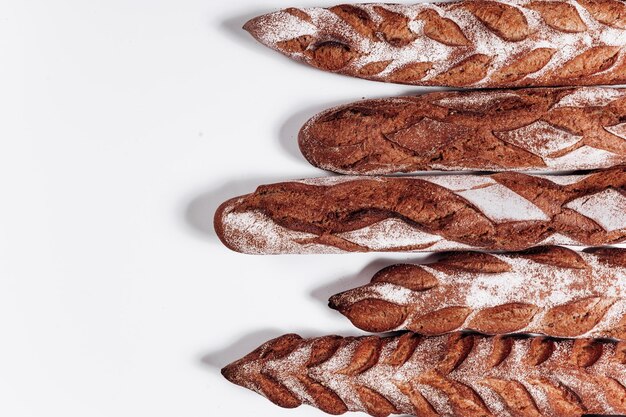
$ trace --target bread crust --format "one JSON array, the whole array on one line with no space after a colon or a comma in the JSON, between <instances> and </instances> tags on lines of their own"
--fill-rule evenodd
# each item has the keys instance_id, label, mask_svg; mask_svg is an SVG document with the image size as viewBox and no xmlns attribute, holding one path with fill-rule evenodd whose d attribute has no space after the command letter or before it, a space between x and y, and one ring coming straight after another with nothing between
<instances>
[{"instance_id":1,"label":"bread crust","mask_svg":"<svg viewBox=\"0 0 626 417\"><path fill-rule=\"evenodd\" d=\"M412 333L389 337L349 337L329 336L312 339L303 339L293 334L282 336L266 343L245 357L222 369L222 374L232 382L255 391L282 407L292 408L306 403L332 414L341 414L347 411L362 411L377 417L392 414L467 417L501 416L506 417L573 417L585 414L614 415L625 413L626 384L626 367L624 363L624 346L615 342L588 339L570 340L556 340L539 337L500 336L492 337L454 333L446 336L420 337Z\"/></svg>"},{"instance_id":2,"label":"bread crust","mask_svg":"<svg viewBox=\"0 0 626 417\"><path fill-rule=\"evenodd\" d=\"M618 0L468 0L449 3L423 3L411 5L385 4L365 4L343 5L327 8L291 8L257 17L246 23L243 27L261 43L290 57L326 71L379 81L418 85L469 87L511 87L622 84L626 81L626 62L624 50L624 37L626 33L626 5Z\"/></svg>"},{"instance_id":3,"label":"bread crust","mask_svg":"<svg viewBox=\"0 0 626 417\"><path fill-rule=\"evenodd\" d=\"M596 253L591 248L584 252L575 252L564 247L546 246L527 251L499 254L490 254L475 252L458 252L447 254L434 263L421 265L409 264L392 265L376 273L369 284L330 297L329 306L347 316L355 326L370 332L384 332L396 330L411 330L422 334L435 335L457 330L470 330L488 334L533 333L556 337L584 337L626 339L626 249L608 248Z\"/></svg>"},{"instance_id":4,"label":"bread crust","mask_svg":"<svg viewBox=\"0 0 626 417\"><path fill-rule=\"evenodd\" d=\"M489 175L463 175L408 177L330 177L296 181L260 186L254 193L239 197L222 206L215 216L216 230L221 240L229 247L239 252L259 254L389 251L506 250L520 250L539 245L558 244L565 245L596 246L623 242L626 238L626 167L619 166L585 175L561 176L545 176L508 172Z\"/></svg>"},{"instance_id":5,"label":"bread crust","mask_svg":"<svg viewBox=\"0 0 626 417\"><path fill-rule=\"evenodd\" d=\"M360 175L376 175L433 170L540 171L598 169L626 163L626 93L626 89L595 87L578 87L574 88L548 88L509 90L436 92L421 95L361 101L340 106L322 112L312 118L304 125L299 134L299 146L306 159L315 166L338 173Z\"/></svg>"},{"instance_id":6,"label":"bread crust","mask_svg":"<svg viewBox=\"0 0 626 417\"><path fill-rule=\"evenodd\" d=\"M221 236L224 236L224 231L223 224L220 220L224 215L226 210L237 202L239 198L232 198L228 200L219 205L215 212L213 224L215 233L219 237L223 244L231 250L237 251L236 247L231 245L228 240L221 239Z\"/></svg>"}]
</instances>

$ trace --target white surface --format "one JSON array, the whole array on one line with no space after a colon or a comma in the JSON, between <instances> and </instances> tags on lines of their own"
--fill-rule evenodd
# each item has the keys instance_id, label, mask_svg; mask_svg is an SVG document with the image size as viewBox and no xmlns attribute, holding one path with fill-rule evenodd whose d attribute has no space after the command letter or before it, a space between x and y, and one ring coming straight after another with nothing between
<instances>
[{"instance_id":1,"label":"white surface","mask_svg":"<svg viewBox=\"0 0 626 417\"><path fill-rule=\"evenodd\" d=\"M240 27L250 16L292 5L328 5L332 2L153 0L68 1L24 0L0 2L0 191L0 394L0 415L13 417L184 416L322 416L310 406L284 411L258 395L225 381L218 369L280 333L295 332L308 336L330 333L359 334L346 319L325 307L329 295L366 281L378 269L398 260L417 259L416 255L248 256L231 252L220 244L212 229L212 213L222 200L253 190L258 184L322 174L301 158L295 140L298 128L310 115L329 106L358 99L402 94L419 89L370 82L328 74L297 64L255 43Z\"/></svg>"},{"instance_id":2,"label":"white surface","mask_svg":"<svg viewBox=\"0 0 626 417\"><path fill-rule=\"evenodd\" d=\"M248 352L267 339L286 332L317 335L333 332L358 334L346 319L326 307L327 296L363 281L377 269L405 255L280 256L256 257L232 253L218 242L212 230L213 211L222 200L252 190L261 183L322 174L301 158L294 139L301 123L327 106L357 99L398 94L412 89L326 74L295 63L259 45L239 27L251 16L303 2L258 1L142 0L74 1L21 0L0 2L0 191L0 415L13 417L186 416L321 416L316 409L282 410L260 396L223 380L218 368ZM307 5L332 4L328 1L310 1Z\"/></svg>"}]
</instances>

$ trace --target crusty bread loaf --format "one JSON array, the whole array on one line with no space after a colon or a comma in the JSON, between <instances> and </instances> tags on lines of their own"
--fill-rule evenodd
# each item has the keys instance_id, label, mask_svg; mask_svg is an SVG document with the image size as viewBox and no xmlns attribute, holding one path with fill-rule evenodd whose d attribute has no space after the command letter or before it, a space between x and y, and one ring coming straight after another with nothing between
<instances>
[{"instance_id":1,"label":"crusty bread loaf","mask_svg":"<svg viewBox=\"0 0 626 417\"><path fill-rule=\"evenodd\" d=\"M242 359L222 369L223 375L232 382L255 391L282 407L293 408L307 403L331 414L341 414L347 411L362 411L377 417L399 414L433 417L439 416L462 417L572 417L587 414L613 415L626 413L626 346L620 343L595 341L591 339L567 340L553 340L540 337L523 338L511 336L495 337L455 334L421 338L411 332L395 337L349 337L329 336L307 340L291 334L269 341Z\"/></svg>"},{"instance_id":2,"label":"crusty bread loaf","mask_svg":"<svg viewBox=\"0 0 626 417\"><path fill-rule=\"evenodd\" d=\"M578 253L562 247L548 246L525 251L505 254L490 254L475 252L460 252L452 253L433 263L425 265L404 264L391 266L378 272L370 284L332 296L329 305L348 317L356 327L373 332L383 332L395 330L409 330L428 335L436 335L458 330L472 330L487 334L534 333L559 337L584 337L626 339L626 249L610 248Z\"/></svg>"},{"instance_id":3,"label":"crusty bread loaf","mask_svg":"<svg viewBox=\"0 0 626 417\"><path fill-rule=\"evenodd\" d=\"M437 92L414 96L362 101L330 109L315 116L304 125L299 136L300 148L306 159L314 165L335 172L351 174L382 174L428 170L571 170L605 168L626 162L626 89L594 87L593 87L453 92Z\"/></svg>"},{"instance_id":4,"label":"crusty bread loaf","mask_svg":"<svg viewBox=\"0 0 626 417\"><path fill-rule=\"evenodd\" d=\"M305 62L320 69L373 80L420 85L489 87L621 84L626 81L626 5L620 0L470 0L461 2L408 5L390 4L369 4L343 5L327 8L291 8L257 17L243 27L262 43L294 59Z\"/></svg>"},{"instance_id":5,"label":"crusty bread loaf","mask_svg":"<svg viewBox=\"0 0 626 417\"><path fill-rule=\"evenodd\" d=\"M261 254L294 253L327 253L373 251L437 251L467 249L496 250L519 250L544 244L601 245L626 241L626 166L620 166L586 175L562 176L537 176L508 172L489 175L453 175L413 177L330 177L289 182L260 186L254 193L228 200L219 207L214 218L215 230L224 244L236 251Z\"/></svg>"}]
</instances>

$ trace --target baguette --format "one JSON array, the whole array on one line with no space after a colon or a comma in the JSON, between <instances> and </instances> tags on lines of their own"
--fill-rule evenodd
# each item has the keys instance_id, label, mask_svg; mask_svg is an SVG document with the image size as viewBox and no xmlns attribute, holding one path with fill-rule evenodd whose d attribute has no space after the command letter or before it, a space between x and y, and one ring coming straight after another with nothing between
<instances>
[{"instance_id":1,"label":"baguette","mask_svg":"<svg viewBox=\"0 0 626 417\"><path fill-rule=\"evenodd\" d=\"M449 254L437 262L426 265L394 265L376 273L370 284L335 295L330 300L329 305L348 317L354 325L366 331L381 332L396 330L408 330L428 335L436 335L458 330L471 330L487 334L532 333L558 337L573 337L626 339L626 249L608 248L580 253L561 247L537 247L529 251L496 255L474 252L460 252Z\"/></svg>"},{"instance_id":2,"label":"baguette","mask_svg":"<svg viewBox=\"0 0 626 417\"><path fill-rule=\"evenodd\" d=\"M304 125L299 134L300 149L307 160L314 165L334 172L348 174L384 174L430 170L574 170L604 168L626 163L626 101L626 89L594 87L550 88L494 91L438 92L414 96L362 101L333 108L316 115Z\"/></svg>"},{"instance_id":3,"label":"baguette","mask_svg":"<svg viewBox=\"0 0 626 417\"><path fill-rule=\"evenodd\" d=\"M254 193L232 199L222 204L215 213L214 222L216 233L225 245L235 251L259 254L302 253L332 253L378 251L439 251L468 249L491 250L522 250L533 246L553 244L598 246L626 241L626 166L619 166L585 175L559 176L544 176L507 172L488 175L463 175L408 177L331 177L296 181L260 186Z\"/></svg>"},{"instance_id":4,"label":"baguette","mask_svg":"<svg viewBox=\"0 0 626 417\"><path fill-rule=\"evenodd\" d=\"M439 416L462 417L573 417L585 414L612 415L626 413L626 347L621 343L589 339L569 340L553 340L540 337L499 336L495 337L454 334L423 338L411 333L392 337L349 337L329 336L307 340L291 334L269 341L248 355L222 369L222 374L232 382L255 391L282 407L293 408L303 404L309 404L331 414L341 414L347 411L362 411L377 417L399 414L433 417Z\"/></svg>"},{"instance_id":5,"label":"baguette","mask_svg":"<svg viewBox=\"0 0 626 417\"><path fill-rule=\"evenodd\" d=\"M507 87L618 84L626 82L626 60L624 51L626 31L626 5L620 0L468 0L456 2L407 5L391 4L367 4L343 5L327 8L291 8L257 17L246 23L243 27L261 43L290 57L323 70L372 80L417 85L471 87Z\"/></svg>"}]
</instances>

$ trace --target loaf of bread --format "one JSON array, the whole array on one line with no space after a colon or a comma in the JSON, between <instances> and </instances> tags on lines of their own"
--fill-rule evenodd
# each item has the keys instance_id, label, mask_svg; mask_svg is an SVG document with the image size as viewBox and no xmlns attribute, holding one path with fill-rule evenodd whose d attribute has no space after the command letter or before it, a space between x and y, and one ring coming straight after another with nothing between
<instances>
[{"instance_id":1,"label":"loaf of bread","mask_svg":"<svg viewBox=\"0 0 626 417\"><path fill-rule=\"evenodd\" d=\"M254 18L243 27L260 42L296 60L302 61L320 69L373 80L418 85L490 87L620 84L626 82L626 3L618 0L467 0L458 2L405 5L395 4L365 4L343 5L327 8L290 8Z\"/></svg>"},{"instance_id":2,"label":"loaf of bread","mask_svg":"<svg viewBox=\"0 0 626 417\"><path fill-rule=\"evenodd\" d=\"M589 339L567 340L553 340L541 337L485 336L453 334L423 338L411 333L392 337L349 337L329 336L306 340L292 334L283 336L266 343L242 359L229 365L222 370L223 375L232 382L255 391L282 407L293 408L303 404L309 404L331 414L341 414L347 411L362 411L377 417L398 414L432 417L440 416L461 417L573 417L585 414L613 415L626 413L626 345L619 343Z\"/></svg>"},{"instance_id":3,"label":"loaf of bread","mask_svg":"<svg viewBox=\"0 0 626 417\"><path fill-rule=\"evenodd\" d=\"M454 92L436 92L423 95L363 101L333 108L316 115L304 125L299 136L300 148L306 159L314 165L334 172L350 174L383 174L429 170L572 170L604 168L626 162L626 89L594 87L580 87Z\"/></svg>"},{"instance_id":4,"label":"loaf of bread","mask_svg":"<svg viewBox=\"0 0 626 417\"><path fill-rule=\"evenodd\" d=\"M376 251L437 251L471 249L492 250L520 250L539 245L604 245L626 241L626 165L583 175L561 176L543 176L506 172L489 175L453 175L410 177L330 177L287 182L261 186L253 193L226 201L217 210L214 220L215 230L224 244L235 251L260 254L297 253L330 253Z\"/></svg>"},{"instance_id":5,"label":"loaf of bread","mask_svg":"<svg viewBox=\"0 0 626 417\"><path fill-rule=\"evenodd\" d=\"M436 262L424 265L404 264L388 267L375 274L370 284L332 296L329 305L348 317L356 327L373 332L383 332L395 330L409 330L427 335L436 335L458 330L471 330L487 334L532 333L558 337L612 338L626 341L626 249L604 248L579 253L563 247L547 246L524 251L502 254L490 254L475 252L459 252L448 254Z\"/></svg>"}]
</instances>

